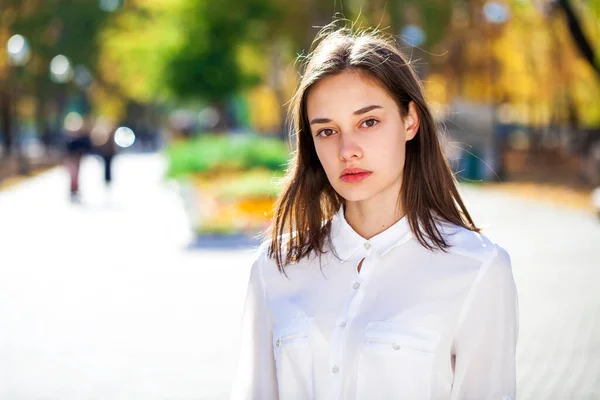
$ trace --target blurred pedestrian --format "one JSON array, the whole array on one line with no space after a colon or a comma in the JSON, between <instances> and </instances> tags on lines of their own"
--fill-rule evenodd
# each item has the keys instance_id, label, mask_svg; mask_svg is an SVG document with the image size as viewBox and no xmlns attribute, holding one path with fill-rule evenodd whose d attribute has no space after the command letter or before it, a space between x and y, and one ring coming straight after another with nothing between
<instances>
[{"instance_id":1,"label":"blurred pedestrian","mask_svg":"<svg viewBox=\"0 0 600 400\"><path fill-rule=\"evenodd\" d=\"M69 189L70 198L72 202L80 202L80 170L82 158L91 151L91 145L89 125L84 123L80 116L70 113L65 120L65 142L66 156L64 160L64 165L68 171L70 180Z\"/></svg>"},{"instance_id":2,"label":"blurred pedestrian","mask_svg":"<svg viewBox=\"0 0 600 400\"><path fill-rule=\"evenodd\" d=\"M105 186L108 190L111 186L113 175L112 170L114 158L117 152L117 146L115 142L115 128L105 119L102 118L97 120L92 132L92 141L96 153L100 156L103 161L103 176Z\"/></svg>"},{"instance_id":3,"label":"blurred pedestrian","mask_svg":"<svg viewBox=\"0 0 600 400\"><path fill-rule=\"evenodd\" d=\"M510 257L507 251L479 232L460 196L456 180L443 153L437 128L412 64L391 41L369 32L354 33L329 27L319 35L318 44L308 56L301 81L290 109L297 146L276 205L268 240L259 249L251 269L244 312L238 370L232 393L232 399L514 399L516 390L515 357L518 329L518 304Z\"/></svg>"}]
</instances>

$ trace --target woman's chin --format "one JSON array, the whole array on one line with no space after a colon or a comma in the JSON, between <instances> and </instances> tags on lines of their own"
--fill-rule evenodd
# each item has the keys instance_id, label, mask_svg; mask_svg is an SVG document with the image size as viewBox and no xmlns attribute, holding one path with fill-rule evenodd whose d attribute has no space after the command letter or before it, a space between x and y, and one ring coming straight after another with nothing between
<instances>
[{"instance_id":1,"label":"woman's chin","mask_svg":"<svg viewBox=\"0 0 600 400\"><path fill-rule=\"evenodd\" d=\"M371 193L363 188L362 190L355 189L353 190L341 190L337 193L346 201L352 202L363 201L368 199L372 197L372 193Z\"/></svg>"}]
</instances>

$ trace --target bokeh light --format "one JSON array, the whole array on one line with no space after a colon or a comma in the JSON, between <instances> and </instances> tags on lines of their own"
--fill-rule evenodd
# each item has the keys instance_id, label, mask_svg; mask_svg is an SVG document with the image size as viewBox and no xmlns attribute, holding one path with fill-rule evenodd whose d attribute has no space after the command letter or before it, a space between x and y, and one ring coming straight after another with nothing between
<instances>
[{"instance_id":1,"label":"bokeh light","mask_svg":"<svg viewBox=\"0 0 600 400\"><path fill-rule=\"evenodd\" d=\"M72 132L76 132L80 130L83 126L83 119L81 115L79 113L75 112L71 112L69 113L68 113L64 120L64 129L67 131Z\"/></svg>"},{"instance_id":2,"label":"bokeh light","mask_svg":"<svg viewBox=\"0 0 600 400\"><path fill-rule=\"evenodd\" d=\"M88 69L83 65L79 65L75 66L74 71L74 75L73 79L78 86L83 89L87 87L92 81L92 76Z\"/></svg>"},{"instance_id":3,"label":"bokeh light","mask_svg":"<svg viewBox=\"0 0 600 400\"><path fill-rule=\"evenodd\" d=\"M31 55L28 42L22 35L16 34L9 39L7 43L7 49L9 57L9 60L12 65L20 66L24 65L28 62Z\"/></svg>"},{"instance_id":4,"label":"bokeh light","mask_svg":"<svg viewBox=\"0 0 600 400\"><path fill-rule=\"evenodd\" d=\"M130 147L134 143L136 138L134 131L127 127L118 127L115 133L114 141L119 147L126 148Z\"/></svg>"},{"instance_id":5,"label":"bokeh light","mask_svg":"<svg viewBox=\"0 0 600 400\"><path fill-rule=\"evenodd\" d=\"M402 30L400 35L409 45L414 46L419 46L425 42L426 37L425 33L422 28L416 25L406 25Z\"/></svg>"},{"instance_id":6,"label":"bokeh light","mask_svg":"<svg viewBox=\"0 0 600 400\"><path fill-rule=\"evenodd\" d=\"M110 122L107 118L103 117L99 117L96 121L92 129L91 134L91 140L94 145L99 146L106 144L110 137L112 127Z\"/></svg>"},{"instance_id":7,"label":"bokeh light","mask_svg":"<svg viewBox=\"0 0 600 400\"><path fill-rule=\"evenodd\" d=\"M507 21L509 17L509 11L508 6L504 4L496 1L488 1L483 8L483 13L485 18L488 22L495 23L503 23Z\"/></svg>"},{"instance_id":8,"label":"bokeh light","mask_svg":"<svg viewBox=\"0 0 600 400\"><path fill-rule=\"evenodd\" d=\"M57 83L65 83L69 81L72 77L73 73L70 62L66 56L62 55L56 55L52 60L50 64L50 76L53 81Z\"/></svg>"},{"instance_id":9,"label":"bokeh light","mask_svg":"<svg viewBox=\"0 0 600 400\"><path fill-rule=\"evenodd\" d=\"M207 107L200 111L198 116L198 120L201 127L205 129L211 129L215 127L219 123L220 119L220 115L218 111L215 107Z\"/></svg>"},{"instance_id":10,"label":"bokeh light","mask_svg":"<svg viewBox=\"0 0 600 400\"><path fill-rule=\"evenodd\" d=\"M113 12L117 10L119 8L120 4L120 0L99 0L99 7L104 11L109 12Z\"/></svg>"}]
</instances>

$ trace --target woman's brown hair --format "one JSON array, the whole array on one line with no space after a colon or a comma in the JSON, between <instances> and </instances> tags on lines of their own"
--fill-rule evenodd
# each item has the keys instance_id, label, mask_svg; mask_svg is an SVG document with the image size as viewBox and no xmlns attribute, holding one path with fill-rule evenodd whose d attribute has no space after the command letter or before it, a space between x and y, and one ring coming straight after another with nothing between
<instances>
[{"instance_id":1,"label":"woman's brown hair","mask_svg":"<svg viewBox=\"0 0 600 400\"><path fill-rule=\"evenodd\" d=\"M402 186L399 198L407 214L408 222L418 241L427 249L447 251L449 245L437 226L436 221L446 221L473 231L479 232L465 206L457 189L457 182L440 145L437 127L424 97L422 85L412 66L391 39L375 31L354 32L351 28L337 28L335 22L320 31L304 64L304 70L297 90L290 104L289 115L290 131L295 139L295 150L282 183L282 190L275 204L273 218L269 232L271 239L267 253L269 257L274 257L278 268L283 274L286 266L313 253L320 256L325 253L324 246L331 238L331 219L344 203L344 199L333 189L316 154L307 114L306 101L311 88L322 79L349 70L358 71L376 80L396 100L403 119L407 115L410 102L414 102L419 117L420 125L417 135L406 144L406 155Z\"/></svg>"}]
</instances>

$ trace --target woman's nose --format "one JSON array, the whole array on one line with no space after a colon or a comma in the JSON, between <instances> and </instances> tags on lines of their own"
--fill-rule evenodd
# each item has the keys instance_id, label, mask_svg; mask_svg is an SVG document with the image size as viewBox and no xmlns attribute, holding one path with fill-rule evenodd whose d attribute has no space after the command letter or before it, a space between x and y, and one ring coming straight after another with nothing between
<instances>
[{"instance_id":1,"label":"woman's nose","mask_svg":"<svg viewBox=\"0 0 600 400\"><path fill-rule=\"evenodd\" d=\"M363 150L352 133L348 134L344 132L340 136L340 141L339 156L342 161L345 161L353 159L360 159L363 155Z\"/></svg>"}]
</instances>

